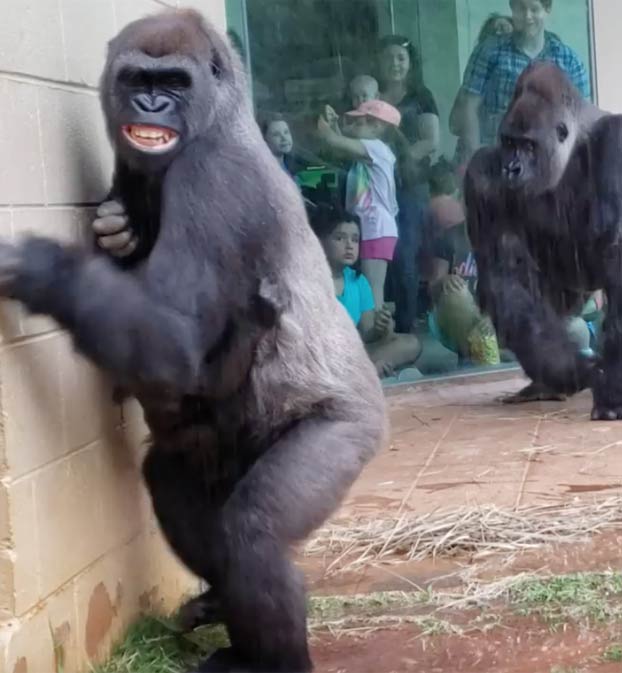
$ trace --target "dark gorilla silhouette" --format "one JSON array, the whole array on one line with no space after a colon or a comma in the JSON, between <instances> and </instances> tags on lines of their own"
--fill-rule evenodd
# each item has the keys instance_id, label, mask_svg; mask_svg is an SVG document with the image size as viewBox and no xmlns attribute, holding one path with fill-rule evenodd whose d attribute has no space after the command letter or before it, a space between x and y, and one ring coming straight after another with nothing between
<instances>
[{"instance_id":1,"label":"dark gorilla silhouette","mask_svg":"<svg viewBox=\"0 0 622 673\"><path fill-rule=\"evenodd\" d=\"M500 145L479 150L469 164L465 181L468 227L478 266L478 297L482 310L489 313L500 335L536 386L545 386L559 393L570 394L591 386L594 400L592 419L622 419L622 176L619 157L622 146L622 116L607 114L582 99L563 71L551 63L538 62L529 67L519 78L513 99L500 127ZM576 312L589 292L604 288L608 302L601 358L579 353L567 334L562 318Z\"/></svg>"},{"instance_id":2,"label":"dark gorilla silhouette","mask_svg":"<svg viewBox=\"0 0 622 673\"><path fill-rule=\"evenodd\" d=\"M111 198L121 205L139 242L134 253L118 262L42 238L30 238L18 245L0 244L0 285L4 295L21 301L33 312L49 314L72 333L77 349L113 376L141 402L152 437L143 472L162 531L182 562L210 584L211 592L190 606L201 619L201 609L217 605L230 635L231 648L219 651L201 666L202 671L309 671L312 667L308 650L304 584L288 557L290 544L302 540L333 512L362 468L382 443L387 427L382 389L354 325L338 302L322 248L309 227L301 198L293 182L285 177L264 142L251 114L241 62L224 38L193 11L171 11L131 23L111 42L101 85L102 104L117 160Z\"/></svg>"}]
</instances>

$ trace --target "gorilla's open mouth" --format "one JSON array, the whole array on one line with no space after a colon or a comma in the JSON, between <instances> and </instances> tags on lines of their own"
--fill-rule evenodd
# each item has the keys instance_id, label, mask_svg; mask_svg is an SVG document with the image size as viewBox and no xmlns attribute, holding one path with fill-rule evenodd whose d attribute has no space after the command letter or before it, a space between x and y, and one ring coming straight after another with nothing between
<instances>
[{"instance_id":1,"label":"gorilla's open mouth","mask_svg":"<svg viewBox=\"0 0 622 673\"><path fill-rule=\"evenodd\" d=\"M127 125L122 127L123 134L130 145L143 152L156 153L163 153L173 148L179 140L178 134L169 128L137 124Z\"/></svg>"}]
</instances>

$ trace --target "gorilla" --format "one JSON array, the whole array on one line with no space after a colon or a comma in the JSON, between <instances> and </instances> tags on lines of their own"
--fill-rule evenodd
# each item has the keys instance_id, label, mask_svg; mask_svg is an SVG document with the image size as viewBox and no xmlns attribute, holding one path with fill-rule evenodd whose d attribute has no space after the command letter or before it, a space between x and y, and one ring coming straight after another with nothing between
<instances>
[{"instance_id":1,"label":"gorilla","mask_svg":"<svg viewBox=\"0 0 622 673\"><path fill-rule=\"evenodd\" d=\"M593 394L592 420L622 418L622 178L619 155L622 145L622 117L606 113L582 99L561 69L551 63L537 62L526 69L519 79L509 108L501 123L498 146L480 149L470 161L464 183L468 230L478 267L478 299L482 310L490 315L501 339L515 355L534 384L567 395L589 387ZM608 304L600 357L579 352L565 330L564 317L576 313L588 293L603 288Z\"/></svg>"},{"instance_id":2,"label":"gorilla","mask_svg":"<svg viewBox=\"0 0 622 673\"><path fill-rule=\"evenodd\" d=\"M304 672L312 670L306 631L305 584L288 556L292 545L304 539L336 509L356 477L386 439L386 409L381 386L352 321L338 302L325 256L307 221L302 199L293 181L284 176L253 121L242 65L226 39L192 10L171 10L130 23L110 42L101 84L102 105L115 155L115 172L109 200L120 204L138 241L121 261L38 237L0 246L0 288L3 295L22 302L31 312L47 314L69 331L78 350L110 375L142 405L152 440L142 469L159 524L170 546L186 566L210 585L210 591L194 603L195 612L216 606L227 627L231 646L216 652L200 666L201 671L273 671Z\"/></svg>"}]
</instances>

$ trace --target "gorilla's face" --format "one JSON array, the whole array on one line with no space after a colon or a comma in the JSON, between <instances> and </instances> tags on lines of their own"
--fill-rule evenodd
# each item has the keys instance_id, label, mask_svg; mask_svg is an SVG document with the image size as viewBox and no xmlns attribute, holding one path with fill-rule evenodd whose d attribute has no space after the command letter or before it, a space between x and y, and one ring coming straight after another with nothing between
<instances>
[{"instance_id":1,"label":"gorilla's face","mask_svg":"<svg viewBox=\"0 0 622 673\"><path fill-rule=\"evenodd\" d=\"M143 67L127 64L119 70L117 78L117 89L121 107L117 119L117 142L119 147L124 146L126 150L152 157L171 158L186 138L188 129L185 120L188 103L189 93L193 85L191 74L188 70L180 67L165 68L161 66Z\"/></svg>"},{"instance_id":2,"label":"gorilla's face","mask_svg":"<svg viewBox=\"0 0 622 673\"><path fill-rule=\"evenodd\" d=\"M510 190L523 190L532 194L540 194L557 186L563 174L575 141L575 125L564 109L524 94L520 99L516 100L503 121L500 130L502 177L504 183Z\"/></svg>"},{"instance_id":3,"label":"gorilla's face","mask_svg":"<svg viewBox=\"0 0 622 673\"><path fill-rule=\"evenodd\" d=\"M146 172L160 171L166 168L188 143L199 137L218 136L219 132L213 130L216 121L224 122L226 110L235 109L236 95L241 89L235 64L225 43L205 27L193 13L144 19L129 25L110 45L108 62L102 78L101 95L109 133L118 155L135 169Z\"/></svg>"}]
</instances>

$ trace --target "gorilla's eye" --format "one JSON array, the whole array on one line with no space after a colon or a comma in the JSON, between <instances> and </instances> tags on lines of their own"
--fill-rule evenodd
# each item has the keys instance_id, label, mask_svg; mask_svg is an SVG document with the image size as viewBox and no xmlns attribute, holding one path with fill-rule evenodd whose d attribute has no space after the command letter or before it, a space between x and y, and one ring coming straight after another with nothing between
<instances>
[{"instance_id":1,"label":"gorilla's eye","mask_svg":"<svg viewBox=\"0 0 622 673\"><path fill-rule=\"evenodd\" d=\"M501 139L502 146L507 150L513 150L515 146L514 140L508 136L503 135Z\"/></svg>"},{"instance_id":2,"label":"gorilla's eye","mask_svg":"<svg viewBox=\"0 0 622 673\"><path fill-rule=\"evenodd\" d=\"M524 144L525 149L529 154L533 154L534 153L536 148L536 144L532 141L530 140L526 140Z\"/></svg>"},{"instance_id":3,"label":"gorilla's eye","mask_svg":"<svg viewBox=\"0 0 622 673\"><path fill-rule=\"evenodd\" d=\"M557 136L560 143L563 143L567 138L569 134L569 131L565 123L561 122L563 123L558 124L556 128Z\"/></svg>"},{"instance_id":4,"label":"gorilla's eye","mask_svg":"<svg viewBox=\"0 0 622 673\"><path fill-rule=\"evenodd\" d=\"M221 58L215 50L212 55L212 58L210 62L210 66L212 75L217 79L221 79L223 71Z\"/></svg>"}]
</instances>

